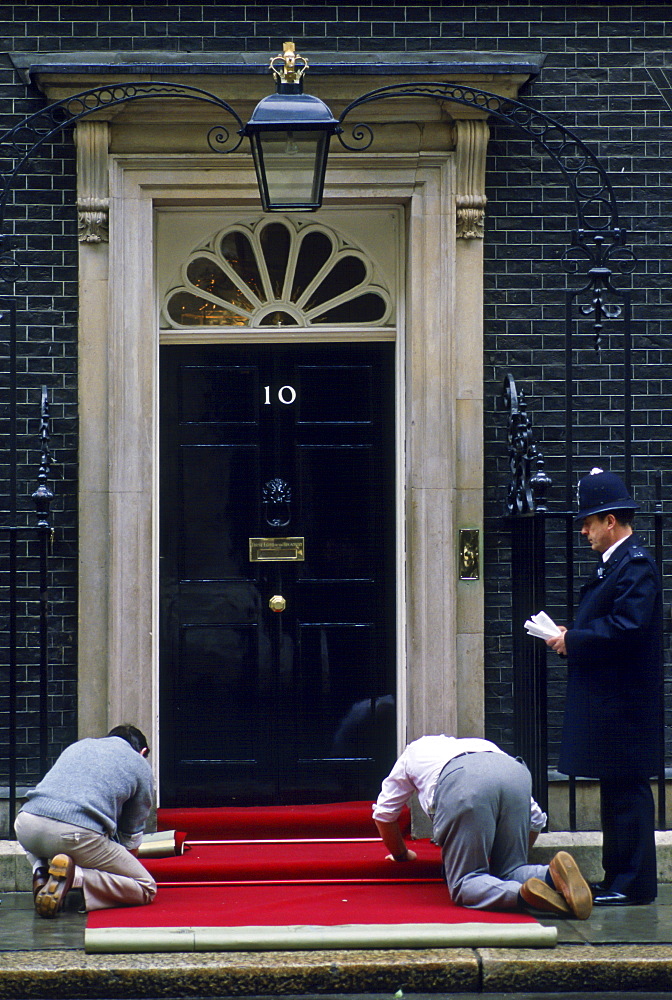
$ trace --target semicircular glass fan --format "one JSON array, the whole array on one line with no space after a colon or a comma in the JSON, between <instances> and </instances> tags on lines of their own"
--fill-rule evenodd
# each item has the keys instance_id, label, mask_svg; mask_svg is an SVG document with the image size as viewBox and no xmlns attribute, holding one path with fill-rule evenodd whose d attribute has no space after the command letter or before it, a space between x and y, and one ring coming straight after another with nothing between
<instances>
[{"instance_id":1,"label":"semicircular glass fan","mask_svg":"<svg viewBox=\"0 0 672 1000\"><path fill-rule=\"evenodd\" d=\"M267 327L343 325L385 326L391 322L392 299L387 289L374 278L374 267L367 256L328 227L297 223L290 219L269 221L265 218L254 225L239 223L222 230L206 243L192 251L180 270L180 280L170 288L163 301L162 310L164 324L173 329L212 327Z\"/></svg>"}]
</instances>

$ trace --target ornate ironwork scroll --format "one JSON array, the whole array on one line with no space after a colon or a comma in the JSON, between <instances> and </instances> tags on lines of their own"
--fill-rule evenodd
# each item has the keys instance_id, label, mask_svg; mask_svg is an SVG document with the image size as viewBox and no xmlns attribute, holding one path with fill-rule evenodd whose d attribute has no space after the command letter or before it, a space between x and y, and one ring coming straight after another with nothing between
<instances>
[{"instance_id":1,"label":"ornate ironwork scroll","mask_svg":"<svg viewBox=\"0 0 672 1000\"><path fill-rule=\"evenodd\" d=\"M545 607L545 493L551 482L543 467L543 459L536 445L522 390L518 391L513 377L507 373L502 388L502 401L509 412L508 431L509 459L512 475L507 498L507 510L511 516L511 596L513 691L513 733L515 752L524 759L533 777L533 794L545 810L548 804L548 779L546 651L544 644L527 636L523 623L533 614Z\"/></svg>"},{"instance_id":2,"label":"ornate ironwork scroll","mask_svg":"<svg viewBox=\"0 0 672 1000\"><path fill-rule=\"evenodd\" d=\"M506 505L508 513L512 515L531 514L546 511L545 494L551 484L551 480L544 470L544 459L535 442L531 421L527 412L527 406L522 389L518 391L512 375L507 373L503 383L501 397L504 407L510 412L507 431L509 462L511 473Z\"/></svg>"},{"instance_id":3,"label":"ornate ironwork scroll","mask_svg":"<svg viewBox=\"0 0 672 1000\"><path fill-rule=\"evenodd\" d=\"M592 247L588 248L582 240L576 238L564 254L561 261L564 270L569 274L576 274L587 268L587 280L583 286L570 292L571 298L577 301L581 313L587 316L593 314L594 349L598 352L601 344L603 326L605 319L614 319L623 316L629 294L616 288L612 281L613 269L608 265L616 266L621 275L631 273L636 267L637 261L633 252L624 247L622 239L614 237L614 233L594 234Z\"/></svg>"},{"instance_id":4,"label":"ornate ironwork scroll","mask_svg":"<svg viewBox=\"0 0 672 1000\"><path fill-rule=\"evenodd\" d=\"M54 103L29 116L0 136L0 164L3 168L0 177L0 230L4 224L5 212L9 193L16 178L36 151L63 131L89 115L128 102L157 97L190 99L211 105L231 116L236 123L235 130L220 124L209 127L206 141L212 150L218 152L233 152L240 146L243 136L237 134L243 127L243 122L233 108L226 101L207 91L186 85L155 82L129 82L94 88ZM5 249L0 242L0 250Z\"/></svg>"},{"instance_id":5,"label":"ornate ironwork scroll","mask_svg":"<svg viewBox=\"0 0 672 1000\"><path fill-rule=\"evenodd\" d=\"M539 148L549 155L565 177L576 210L576 227L573 231L571 243L563 258L563 266L571 273L585 272L587 281L581 292L593 293L589 309L582 308L583 315L593 313L595 347L599 349L603 320L619 315L607 300L607 293L617 293L611 279L615 271L628 275L636 265L635 254L626 248L627 233L620 223L615 195L607 173L594 153L577 135L557 120L518 101L475 88L452 83L419 82L391 85L373 90L353 100L340 114L341 126L354 110L367 104L386 99L427 97L481 110L525 134ZM361 122L350 128L350 142L339 133L338 139L346 149L354 151L368 149L375 135L371 126Z\"/></svg>"},{"instance_id":6,"label":"ornate ironwork scroll","mask_svg":"<svg viewBox=\"0 0 672 1000\"><path fill-rule=\"evenodd\" d=\"M624 274L632 272L636 261L633 253L625 248L626 232L620 224L614 192L607 173L591 149L574 133L556 120L520 102L475 88L452 83L416 82L397 84L375 89L358 97L345 107L339 119L341 125L356 108L384 99L425 97L479 109L525 134L552 158L566 179L576 209L576 224L571 244L563 258L563 264L570 273L586 272L587 282L582 291L592 291L590 310L593 314L597 348L604 319L617 316L615 308L606 301L606 293L616 292L611 279L615 269ZM129 83L93 88L57 102L28 117L0 137L0 164L10 162L0 177L0 230L3 224L8 195L14 180L36 150L63 130L91 114L123 103L155 97L190 98L217 107L235 120L237 137L224 125L211 126L207 136L208 145L215 151L232 152L238 149L242 141L243 122L228 102L202 89L179 84L144 82ZM371 125L361 122L351 127L349 142L339 133L339 141L348 150L363 151L371 145L374 135ZM6 238L0 236L0 254L6 247Z\"/></svg>"},{"instance_id":7,"label":"ornate ironwork scroll","mask_svg":"<svg viewBox=\"0 0 672 1000\"><path fill-rule=\"evenodd\" d=\"M25 731L26 722L19 719L19 678L24 671L33 671L35 663L31 656L31 641L26 643L26 627L33 631L32 621L28 626L22 621L26 604L25 579L31 574L34 549L30 541L37 533L39 544L39 621L37 632L39 638L38 707L38 738L36 742L39 759L40 777L47 771L49 743L49 708L48 695L49 671L49 587L48 561L52 532L49 520L51 503L55 497L48 484L51 461L49 447L49 410L46 386L42 387L40 413L40 439L41 461L37 477L38 487L32 496L38 515L37 525L27 525L22 516L17 516L16 469L10 469L10 499L12 523L0 525L0 536L3 541L3 559L2 563L4 599L7 612L6 639L0 665L7 668L6 698L7 702L6 718L2 726L7 751L8 821L7 829L12 830L17 804L19 733ZM16 464L16 386L12 388L9 425L10 461ZM9 318L13 328L13 310L4 305L2 319Z\"/></svg>"}]
</instances>

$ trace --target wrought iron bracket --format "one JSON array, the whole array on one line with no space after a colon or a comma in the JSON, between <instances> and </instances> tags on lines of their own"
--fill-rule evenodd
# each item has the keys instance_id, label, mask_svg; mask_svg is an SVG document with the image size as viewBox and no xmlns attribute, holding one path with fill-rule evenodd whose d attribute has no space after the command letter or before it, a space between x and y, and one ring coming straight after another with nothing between
<instances>
[{"instance_id":1,"label":"wrought iron bracket","mask_svg":"<svg viewBox=\"0 0 672 1000\"><path fill-rule=\"evenodd\" d=\"M626 247L627 233L620 223L615 195L608 174L592 150L572 131L555 119L518 101L475 88L452 83L418 82L407 84L396 84L376 89L358 97L345 107L338 120L341 125L358 108L380 100L424 97L478 109L523 133L552 159L566 180L576 211L576 226L572 233L572 241L561 261L568 274L585 273L586 284L576 292L593 292L590 306L581 310L584 315L593 314L595 349L599 350L603 321L620 315L619 307L606 302L607 293L619 294L612 282L613 273L630 274L637 264L635 254ZM343 147L351 151L362 151L369 148L374 138L373 128L363 121L349 127L349 142L341 132L338 137Z\"/></svg>"},{"instance_id":2,"label":"wrought iron bracket","mask_svg":"<svg viewBox=\"0 0 672 1000\"><path fill-rule=\"evenodd\" d=\"M121 84L97 87L55 102L26 118L0 136L0 164L5 165L0 178L0 264L14 262L3 259L7 249L7 238L3 231L8 197L16 177L39 148L62 132L88 116L125 103L151 98L173 98L192 99L212 106L232 117L236 124L231 129L221 124L210 126L207 135L207 142L211 150L218 152L235 152L244 139L239 133L243 126L242 120L230 104L210 92L188 85L154 82L129 82Z\"/></svg>"}]
</instances>

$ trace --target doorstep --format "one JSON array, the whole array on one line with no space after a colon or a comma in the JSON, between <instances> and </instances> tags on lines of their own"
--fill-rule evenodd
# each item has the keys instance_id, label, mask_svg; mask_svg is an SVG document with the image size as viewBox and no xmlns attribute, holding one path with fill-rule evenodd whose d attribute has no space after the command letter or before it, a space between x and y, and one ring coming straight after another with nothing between
<instances>
[{"instance_id":1,"label":"doorstep","mask_svg":"<svg viewBox=\"0 0 672 1000\"><path fill-rule=\"evenodd\" d=\"M602 834L597 831L582 832L556 832L540 834L530 854L530 860L534 863L548 863L557 851L566 850L574 856L584 876L590 881L597 881L602 877L601 858ZM9 892L31 891L31 871L25 854L16 841L0 840L0 891ZM659 882L672 884L672 831L657 831L656 835Z\"/></svg>"}]
</instances>

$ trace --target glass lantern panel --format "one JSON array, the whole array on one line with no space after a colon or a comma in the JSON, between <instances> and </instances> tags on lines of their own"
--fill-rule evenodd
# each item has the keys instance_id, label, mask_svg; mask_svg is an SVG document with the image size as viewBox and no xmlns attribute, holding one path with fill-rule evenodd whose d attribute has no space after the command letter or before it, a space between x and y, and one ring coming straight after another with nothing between
<instances>
[{"instance_id":1,"label":"glass lantern panel","mask_svg":"<svg viewBox=\"0 0 672 1000\"><path fill-rule=\"evenodd\" d=\"M326 138L324 133L316 131L301 132L293 131L265 132L259 135L268 194L269 208L318 207L323 174L322 163Z\"/></svg>"}]
</instances>

